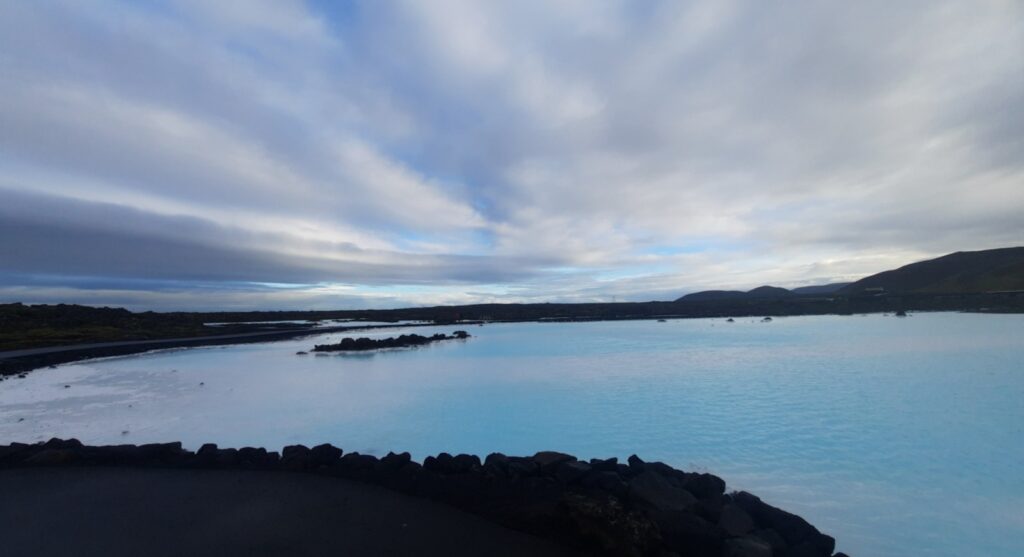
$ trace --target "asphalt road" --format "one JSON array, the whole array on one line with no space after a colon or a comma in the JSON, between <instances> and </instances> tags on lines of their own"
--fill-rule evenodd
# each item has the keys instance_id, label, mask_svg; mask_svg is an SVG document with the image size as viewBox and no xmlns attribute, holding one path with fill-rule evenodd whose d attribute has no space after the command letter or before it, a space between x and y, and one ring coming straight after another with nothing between
<instances>
[{"instance_id":1,"label":"asphalt road","mask_svg":"<svg viewBox=\"0 0 1024 557\"><path fill-rule=\"evenodd\" d=\"M186 346L192 344L228 344L242 340L258 339L289 338L301 336L337 332L360 329L384 328L389 326L376 325L363 327L353 326L345 326L264 331L223 335L210 335L163 339L90 343L4 351L0 351L0 360L35 356L109 348L131 347L135 346L159 348L164 347Z\"/></svg>"},{"instance_id":2,"label":"asphalt road","mask_svg":"<svg viewBox=\"0 0 1024 557\"><path fill-rule=\"evenodd\" d=\"M289 473L225 470L175 470L116 468L53 468L0 470L0 554L13 556L169 557L174 556L214 557L412 555L478 556L558 556L574 554L550 542L494 524L481 518L435 502L344 479Z\"/></svg>"}]
</instances>

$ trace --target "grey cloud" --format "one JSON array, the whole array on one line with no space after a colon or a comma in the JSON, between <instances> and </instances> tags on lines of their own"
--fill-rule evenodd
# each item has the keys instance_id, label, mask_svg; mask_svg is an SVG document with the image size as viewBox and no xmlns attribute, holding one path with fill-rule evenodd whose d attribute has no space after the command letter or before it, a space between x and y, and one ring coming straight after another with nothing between
<instances>
[{"instance_id":1,"label":"grey cloud","mask_svg":"<svg viewBox=\"0 0 1024 557\"><path fill-rule=\"evenodd\" d=\"M225 227L199 218L161 215L120 206L0 190L5 202L0 208L0 260L6 273L68 276L67 284L74 285L77 277L109 277L157 280L251 282L310 284L324 282L382 285L393 284L482 283L521 280L537 273L545 261L482 256L415 254L364 250L352 245L324 242L301 245L315 254L289 252L290 239Z\"/></svg>"},{"instance_id":2,"label":"grey cloud","mask_svg":"<svg viewBox=\"0 0 1024 557\"><path fill-rule=\"evenodd\" d=\"M361 294L350 295L335 293L319 293L306 291L268 290L257 292L245 289L226 288L218 290L183 288L176 290L86 289L44 286L31 287L0 287L0 300L16 300L29 304L60 304L73 300L77 303L96 306L122 307L135 311L145 311L157 308L163 311L254 311L354 309L406 307L420 303L415 297L381 296L372 297Z\"/></svg>"}]
</instances>

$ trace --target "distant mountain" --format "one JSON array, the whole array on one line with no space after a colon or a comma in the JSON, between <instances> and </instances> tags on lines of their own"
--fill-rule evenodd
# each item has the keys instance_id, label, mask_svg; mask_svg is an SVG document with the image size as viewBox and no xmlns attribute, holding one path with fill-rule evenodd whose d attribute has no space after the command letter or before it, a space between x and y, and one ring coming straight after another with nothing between
<instances>
[{"instance_id":1,"label":"distant mountain","mask_svg":"<svg viewBox=\"0 0 1024 557\"><path fill-rule=\"evenodd\" d=\"M848 282L843 282L839 283L832 283L828 284L799 287L791 289L791 292L798 295L820 295L836 293L843 288L853 283Z\"/></svg>"},{"instance_id":2,"label":"distant mountain","mask_svg":"<svg viewBox=\"0 0 1024 557\"><path fill-rule=\"evenodd\" d=\"M775 299L793 296L794 293L784 288L769 286L762 286L745 292L741 291L712 290L693 293L685 295L675 301L706 301L729 300L752 300Z\"/></svg>"},{"instance_id":3,"label":"distant mountain","mask_svg":"<svg viewBox=\"0 0 1024 557\"><path fill-rule=\"evenodd\" d=\"M710 290L692 293L685 295L675 301L701 301L722 300L739 299L746 296L746 292L742 291Z\"/></svg>"},{"instance_id":4,"label":"distant mountain","mask_svg":"<svg viewBox=\"0 0 1024 557\"><path fill-rule=\"evenodd\" d=\"M923 261L873 275L852 283L838 283L801 287L790 290L769 286L763 286L746 292L730 290L710 290L688 294L675 301L717 301L764 300L803 296L839 295L846 296L877 292L900 293L939 294L955 293L972 294L1012 291L1024 291L1024 246L968 252L958 252L930 260Z\"/></svg>"},{"instance_id":5,"label":"distant mountain","mask_svg":"<svg viewBox=\"0 0 1024 557\"><path fill-rule=\"evenodd\" d=\"M934 259L919 262L864 278L841 289L840 294L854 295L874 291L896 293L977 293L1024 290L1024 247L1014 247L970 252L957 252Z\"/></svg>"},{"instance_id":6,"label":"distant mountain","mask_svg":"<svg viewBox=\"0 0 1024 557\"><path fill-rule=\"evenodd\" d=\"M777 298L788 297L794 295L791 291L781 287L765 286L760 286L747 292L745 297L753 299Z\"/></svg>"}]
</instances>

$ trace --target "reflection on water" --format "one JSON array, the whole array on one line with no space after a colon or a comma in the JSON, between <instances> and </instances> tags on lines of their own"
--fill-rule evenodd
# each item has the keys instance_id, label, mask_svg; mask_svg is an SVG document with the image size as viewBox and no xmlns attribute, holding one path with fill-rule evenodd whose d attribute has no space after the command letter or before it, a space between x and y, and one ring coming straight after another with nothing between
<instances>
[{"instance_id":1,"label":"reflection on water","mask_svg":"<svg viewBox=\"0 0 1024 557\"><path fill-rule=\"evenodd\" d=\"M586 457L639 455L689 469L709 470L724 477L732 488L750 489L777 505L801 514L839 540L839 548L858 555L1024 555L1024 403L1024 315L919 314L907 319L878 316L777 318L768 324L759 319L525 324L474 326L471 340L380 352L313 357L294 354L317 344L339 342L341 333L270 343L172 350L61 366L0 384L0 441L37 441L60 435L96 444L179 440L193 449L206 441L228 446L332 443L351 451L382 453L407 449L418 458L442 452L527 454L553 448ZM358 336L451 333L452 327L360 332Z\"/></svg>"}]
</instances>

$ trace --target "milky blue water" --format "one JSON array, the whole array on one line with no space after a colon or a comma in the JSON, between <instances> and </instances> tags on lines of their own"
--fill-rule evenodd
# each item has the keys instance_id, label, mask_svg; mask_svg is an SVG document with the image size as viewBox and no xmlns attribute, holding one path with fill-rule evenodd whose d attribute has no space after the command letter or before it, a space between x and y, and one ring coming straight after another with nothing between
<instances>
[{"instance_id":1,"label":"milky blue water","mask_svg":"<svg viewBox=\"0 0 1024 557\"><path fill-rule=\"evenodd\" d=\"M175 350L61 366L0 383L0 442L36 440L74 436L90 444L180 440L193 449L210 440L224 446L334 443L349 451L377 453L408 450L417 458L440 452L527 454L553 448L587 458L636 454L684 468L710 471L724 477L731 488L750 490L773 504L800 514L838 539L838 548L858 556L938 555L1024 556L1024 316L940 313L900 319L878 315L776 318L771 324L749 319L566 323L502 324L468 328L475 338L404 350L323 357L294 355L340 334L271 343ZM376 331L366 336L390 336L403 332L451 332L455 327Z\"/></svg>"}]
</instances>

